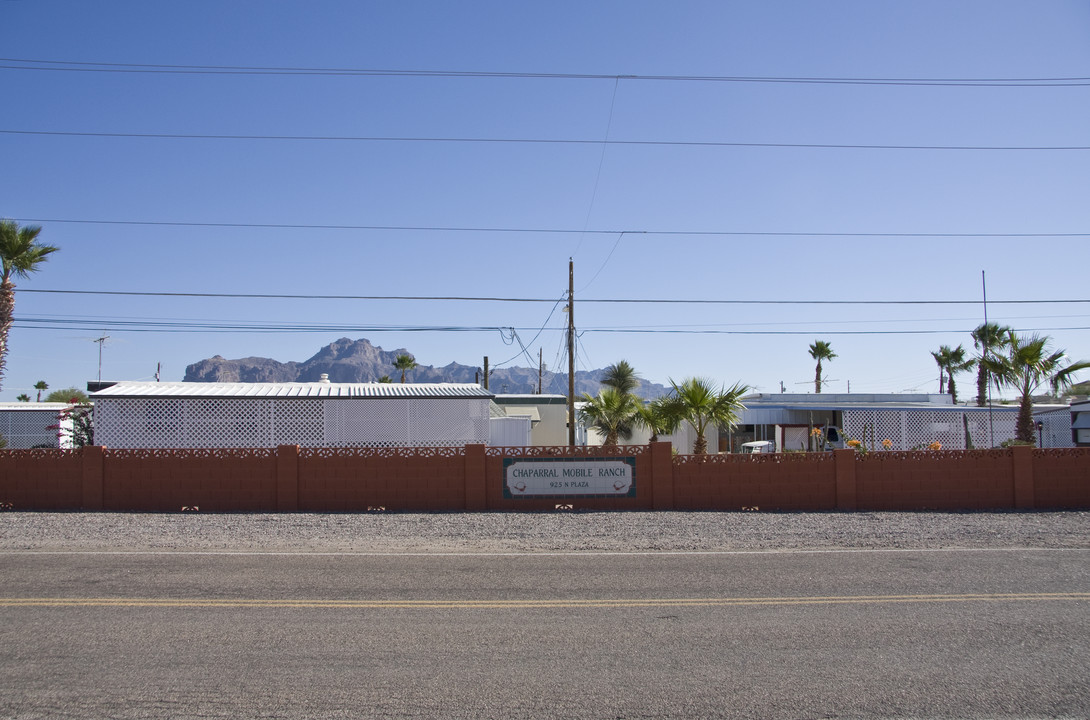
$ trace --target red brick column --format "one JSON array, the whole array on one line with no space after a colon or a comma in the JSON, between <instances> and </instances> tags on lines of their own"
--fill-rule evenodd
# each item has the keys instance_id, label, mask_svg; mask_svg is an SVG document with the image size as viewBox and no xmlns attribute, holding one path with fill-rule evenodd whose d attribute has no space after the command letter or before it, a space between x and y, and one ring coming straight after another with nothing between
<instances>
[{"instance_id":1,"label":"red brick column","mask_svg":"<svg viewBox=\"0 0 1090 720\"><path fill-rule=\"evenodd\" d=\"M856 451L851 449L833 449L836 481L836 504L838 510L855 511L857 506Z\"/></svg>"},{"instance_id":2,"label":"red brick column","mask_svg":"<svg viewBox=\"0 0 1090 720\"><path fill-rule=\"evenodd\" d=\"M672 446L669 441L650 442L651 463L650 461L651 475L650 479L652 507L655 510L671 510L675 509L674 490L674 481L672 451ZM645 480L641 478L641 483Z\"/></svg>"},{"instance_id":3,"label":"red brick column","mask_svg":"<svg viewBox=\"0 0 1090 720\"><path fill-rule=\"evenodd\" d=\"M470 444L465 446L465 511L470 512L483 512L488 510L488 501L486 475L486 446L482 444Z\"/></svg>"},{"instance_id":4,"label":"red brick column","mask_svg":"<svg viewBox=\"0 0 1090 720\"><path fill-rule=\"evenodd\" d=\"M277 449L276 478L276 512L298 512L299 484L299 445L279 445Z\"/></svg>"},{"instance_id":5,"label":"red brick column","mask_svg":"<svg viewBox=\"0 0 1090 720\"><path fill-rule=\"evenodd\" d=\"M91 445L81 448L82 472L82 509L92 511L102 511L104 507L104 447Z\"/></svg>"},{"instance_id":6,"label":"red brick column","mask_svg":"<svg viewBox=\"0 0 1090 720\"><path fill-rule=\"evenodd\" d=\"M1034 509L1035 504L1033 460L1033 446L1012 446L1012 466L1014 493L1014 509L1025 510Z\"/></svg>"}]
</instances>

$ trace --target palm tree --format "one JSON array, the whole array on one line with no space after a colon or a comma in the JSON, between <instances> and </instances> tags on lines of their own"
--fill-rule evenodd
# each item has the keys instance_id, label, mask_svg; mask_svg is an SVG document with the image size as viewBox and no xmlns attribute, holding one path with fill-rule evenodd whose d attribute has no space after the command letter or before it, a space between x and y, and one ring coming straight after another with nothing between
<instances>
[{"instance_id":1,"label":"palm tree","mask_svg":"<svg viewBox=\"0 0 1090 720\"><path fill-rule=\"evenodd\" d=\"M22 393L16 397L16 400L20 402L28 402L30 401L30 397L26 393Z\"/></svg>"},{"instance_id":2,"label":"palm tree","mask_svg":"<svg viewBox=\"0 0 1090 720\"><path fill-rule=\"evenodd\" d=\"M978 362L975 358L966 359L964 346L960 345L953 349L946 345L941 345L939 351L932 351L931 354L940 368L940 395L944 392L944 381L948 387L948 391L951 396L953 405L957 403L956 388L954 377L956 373L968 371Z\"/></svg>"},{"instance_id":3,"label":"palm tree","mask_svg":"<svg viewBox=\"0 0 1090 720\"><path fill-rule=\"evenodd\" d=\"M707 450L706 428L710 425L721 427L732 427L738 423L738 411L745 409L739 399L750 390L748 386L737 383L729 389L715 388L711 380L704 378L690 378L679 384L671 380L675 400L681 418L692 425L697 434L694 444L693 453L697 455L705 454Z\"/></svg>"},{"instance_id":4,"label":"palm tree","mask_svg":"<svg viewBox=\"0 0 1090 720\"><path fill-rule=\"evenodd\" d=\"M625 434L632 424L641 406L639 399L629 393L622 392L613 387L603 387L595 398L584 392L583 396L584 404L580 411L580 418L590 427L594 427L605 435L604 446L608 447L617 446L619 436Z\"/></svg>"},{"instance_id":5,"label":"palm tree","mask_svg":"<svg viewBox=\"0 0 1090 720\"><path fill-rule=\"evenodd\" d=\"M809 346L810 356L817 361L815 376L815 393L820 394L822 381L822 361L826 360L830 361L838 356L833 352L829 343L821 340L817 340Z\"/></svg>"},{"instance_id":6,"label":"palm tree","mask_svg":"<svg viewBox=\"0 0 1090 720\"><path fill-rule=\"evenodd\" d=\"M49 386L43 379L34 384L34 387L37 391L37 401L40 402L41 400L41 394L43 390L47 390Z\"/></svg>"},{"instance_id":7,"label":"palm tree","mask_svg":"<svg viewBox=\"0 0 1090 720\"><path fill-rule=\"evenodd\" d=\"M389 375L384 375L379 378L377 382L380 383L391 383L393 382Z\"/></svg>"},{"instance_id":8,"label":"palm tree","mask_svg":"<svg viewBox=\"0 0 1090 720\"><path fill-rule=\"evenodd\" d=\"M601 384L608 387L611 387L626 393L632 393L639 385L640 377L633 367L626 360L622 360L609 366L605 369Z\"/></svg>"},{"instance_id":9,"label":"palm tree","mask_svg":"<svg viewBox=\"0 0 1090 720\"><path fill-rule=\"evenodd\" d=\"M412 355L406 354L402 354L395 357L393 367L401 372L401 379L400 381L403 385L406 381L406 372L417 367L417 364Z\"/></svg>"},{"instance_id":10,"label":"palm tree","mask_svg":"<svg viewBox=\"0 0 1090 720\"><path fill-rule=\"evenodd\" d=\"M0 275L0 383L2 383L8 347L8 335L13 323L15 299L15 286L12 280L13 276L24 278L37 271L48 255L56 251L56 247L39 243L37 237L42 228L35 226L20 227L12 220L0 220L0 262L2 262L2 275Z\"/></svg>"},{"instance_id":11,"label":"palm tree","mask_svg":"<svg viewBox=\"0 0 1090 720\"><path fill-rule=\"evenodd\" d=\"M975 348L980 351L977 357L977 391L976 402L978 407L984 407L987 402L987 388L990 381L990 374L985 364L981 360L988 357L990 352L1004 349L1011 328L993 323L983 323L971 332Z\"/></svg>"},{"instance_id":12,"label":"palm tree","mask_svg":"<svg viewBox=\"0 0 1090 720\"><path fill-rule=\"evenodd\" d=\"M987 368L998 388L1011 387L1016 389L1020 397L1020 404L1016 428L1016 439L1032 443L1035 438L1034 425L1032 417L1032 394L1046 382L1054 393L1072 386L1074 373L1090 368L1090 361L1082 361L1066 364L1064 351L1051 349L1051 337L1038 335L1020 336L1012 330L1007 333L1004 355L993 354L985 361Z\"/></svg>"},{"instance_id":13,"label":"palm tree","mask_svg":"<svg viewBox=\"0 0 1090 720\"><path fill-rule=\"evenodd\" d=\"M660 434L667 435L674 433L682 421L679 404L675 398L667 396L662 396L640 406L635 422L637 425L647 428L651 433L649 442L657 442Z\"/></svg>"}]
</instances>

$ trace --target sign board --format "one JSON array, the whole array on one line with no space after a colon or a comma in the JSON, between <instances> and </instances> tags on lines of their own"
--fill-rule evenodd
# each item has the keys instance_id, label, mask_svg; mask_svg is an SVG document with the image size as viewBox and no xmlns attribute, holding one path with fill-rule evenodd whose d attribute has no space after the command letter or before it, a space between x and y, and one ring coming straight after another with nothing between
<instances>
[{"instance_id":1,"label":"sign board","mask_svg":"<svg viewBox=\"0 0 1090 720\"><path fill-rule=\"evenodd\" d=\"M503 460L504 474L504 498L541 497L636 497L635 457L618 458L541 458L527 459L507 458Z\"/></svg>"}]
</instances>

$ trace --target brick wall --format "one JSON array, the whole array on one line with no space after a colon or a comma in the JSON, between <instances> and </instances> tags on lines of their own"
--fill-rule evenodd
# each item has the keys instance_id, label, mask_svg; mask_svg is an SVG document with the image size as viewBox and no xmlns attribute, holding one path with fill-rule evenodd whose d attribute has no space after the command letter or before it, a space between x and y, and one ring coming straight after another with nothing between
<instances>
[{"instance_id":1,"label":"brick wall","mask_svg":"<svg viewBox=\"0 0 1090 720\"><path fill-rule=\"evenodd\" d=\"M91 447L80 450L0 450L0 502L19 510L177 511L198 506L201 511L330 512L393 511L553 511L559 506L576 510L661 510L762 511L1090 509L1090 448L1036 450L1029 447L968 451L856 453L852 451L758 455L673 456L668 442L608 450L601 448L498 448L472 444L461 448L303 448L284 446L275 449L125 450ZM504 497L504 462L508 459L632 458L636 489L633 497Z\"/></svg>"}]
</instances>

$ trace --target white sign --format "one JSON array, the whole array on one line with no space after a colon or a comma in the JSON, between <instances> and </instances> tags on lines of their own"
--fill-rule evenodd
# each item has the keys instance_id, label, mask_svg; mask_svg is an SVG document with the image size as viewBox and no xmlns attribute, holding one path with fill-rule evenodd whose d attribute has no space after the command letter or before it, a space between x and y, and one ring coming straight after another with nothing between
<instances>
[{"instance_id":1,"label":"white sign","mask_svg":"<svg viewBox=\"0 0 1090 720\"><path fill-rule=\"evenodd\" d=\"M578 459L559 458L527 460L504 459L504 472L505 478L504 497L557 496L622 496L635 497L635 458L582 458Z\"/></svg>"}]
</instances>

